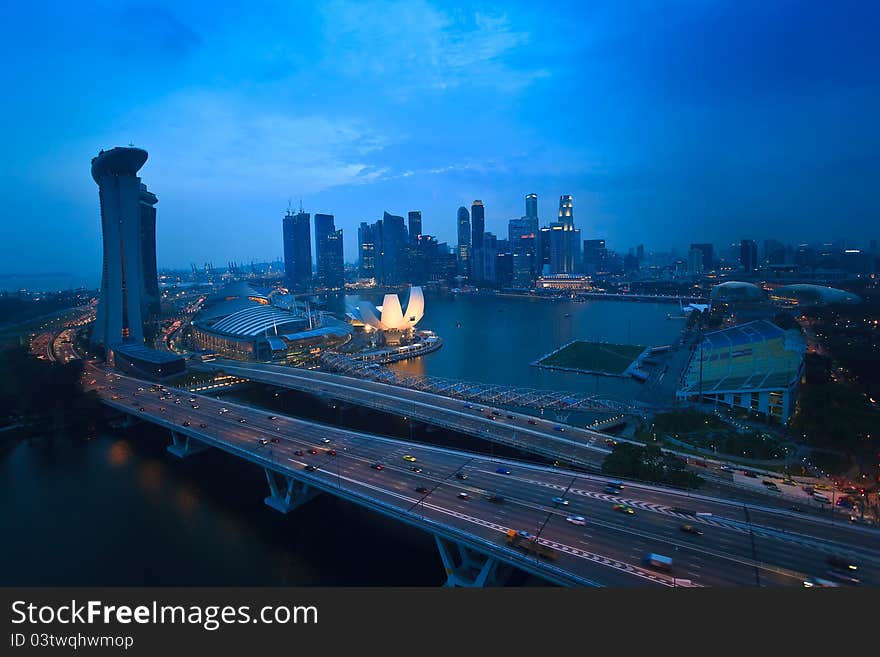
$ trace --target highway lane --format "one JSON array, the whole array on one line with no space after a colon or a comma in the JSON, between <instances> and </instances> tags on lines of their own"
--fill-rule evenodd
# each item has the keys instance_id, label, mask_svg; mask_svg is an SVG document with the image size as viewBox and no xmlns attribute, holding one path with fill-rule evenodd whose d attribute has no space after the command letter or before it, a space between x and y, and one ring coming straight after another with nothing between
<instances>
[{"instance_id":1,"label":"highway lane","mask_svg":"<svg viewBox=\"0 0 880 657\"><path fill-rule=\"evenodd\" d=\"M592 549L593 554L616 559L633 566L646 551L674 552L678 570L709 584L745 584L754 580L749 534L723 526L718 535L735 534L709 549L702 545L707 539L688 545L689 536L680 531L681 518L673 514L645 513L640 507L633 518L611 511L611 501L596 491L601 481L552 470L517 463L510 466L527 473L529 480L493 472L501 461L360 434L283 417L270 421L268 412L197 396L199 409L192 409L185 391L181 404L165 403L166 415L176 423L186 417L228 437L235 436L252 449L276 453L271 458L286 458L300 467L309 462L322 465L322 472L343 481L355 480L382 489L376 492L430 508L440 503L443 512L466 514L477 512L479 516L506 527L524 528L535 533L544 525L540 535L567 546ZM765 579L788 569L774 564L779 561L813 575L819 567L813 551L795 550L769 535L767 548L759 544L760 569L766 570ZM549 498L558 493L552 488L561 482L574 486L567 497L572 500L564 512L554 508ZM566 514L586 515L589 526L580 528L565 522ZM283 444L270 443L267 449L256 442L254 431L283 440ZM483 498L485 492L495 490L509 499L500 506ZM139 392L136 404L156 403L158 394ZM321 436L327 436L339 455L331 458L325 454ZM462 468L469 474L466 481L454 479L454 473ZM414 464L407 463L402 457L409 452L419 460ZM422 484L432 491L426 496L414 492ZM463 490L471 493L471 500L461 500L456 495ZM373 470L370 465L383 461L384 471ZM308 455L309 448L322 450L320 454ZM247 425L237 422L240 416L247 416ZM229 407L230 413L219 414L220 407ZM673 491L659 491L664 495L676 497ZM422 467L422 473L412 472L411 467ZM303 451L303 457L297 457L294 451ZM796 581L800 572L787 579Z\"/></svg>"},{"instance_id":2,"label":"highway lane","mask_svg":"<svg viewBox=\"0 0 880 657\"><path fill-rule=\"evenodd\" d=\"M319 371L265 364L219 359L195 368L214 371L219 370L256 381L334 398L455 430L461 433L506 445L596 472L611 449L606 441L631 442L591 430L516 412L463 401L442 395ZM708 478L703 487L705 492L751 504L758 504L788 509L792 503L765 490L744 488L722 478Z\"/></svg>"}]
</instances>

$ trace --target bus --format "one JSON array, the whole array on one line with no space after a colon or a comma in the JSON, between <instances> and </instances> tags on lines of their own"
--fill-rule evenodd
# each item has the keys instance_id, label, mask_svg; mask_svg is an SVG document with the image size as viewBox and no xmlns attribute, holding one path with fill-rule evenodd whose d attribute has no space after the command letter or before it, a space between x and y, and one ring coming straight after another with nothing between
<instances>
[{"instance_id":1,"label":"bus","mask_svg":"<svg viewBox=\"0 0 880 657\"><path fill-rule=\"evenodd\" d=\"M658 570L662 570L668 572L672 572L673 560L669 557L654 553L647 553L643 559L645 565Z\"/></svg>"}]
</instances>

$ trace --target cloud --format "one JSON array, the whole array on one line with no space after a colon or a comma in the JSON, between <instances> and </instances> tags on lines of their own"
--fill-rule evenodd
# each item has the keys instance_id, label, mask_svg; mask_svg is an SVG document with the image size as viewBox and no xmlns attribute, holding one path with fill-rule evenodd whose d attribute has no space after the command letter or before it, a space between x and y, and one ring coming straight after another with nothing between
<instances>
[{"instance_id":1,"label":"cloud","mask_svg":"<svg viewBox=\"0 0 880 657\"><path fill-rule=\"evenodd\" d=\"M546 69L512 66L506 59L524 52L530 40L529 32L514 27L506 14L462 11L447 13L423 0L405 2L336 0L323 7L328 58L337 72L341 71L353 78L382 78L395 82L388 90L395 96L405 96L419 90L441 91L466 86L482 86L505 92L515 92L550 74Z\"/></svg>"},{"instance_id":2,"label":"cloud","mask_svg":"<svg viewBox=\"0 0 880 657\"><path fill-rule=\"evenodd\" d=\"M120 13L120 21L126 32L130 31L137 32L136 37L138 48L157 49L175 58L186 56L192 51L202 45L202 39L194 30L179 20L166 9L157 5L146 3L133 3L125 6Z\"/></svg>"},{"instance_id":3,"label":"cloud","mask_svg":"<svg viewBox=\"0 0 880 657\"><path fill-rule=\"evenodd\" d=\"M263 109L258 103L244 102L235 97L210 93L190 93L163 102L137 118L136 123L150 126L148 150L156 167L148 177L166 189L184 187L201 191L250 190L255 194L287 192L301 194L312 194L343 185L372 183L386 175L387 170L371 159L393 141L357 119ZM117 140L127 138L120 133Z\"/></svg>"}]
</instances>

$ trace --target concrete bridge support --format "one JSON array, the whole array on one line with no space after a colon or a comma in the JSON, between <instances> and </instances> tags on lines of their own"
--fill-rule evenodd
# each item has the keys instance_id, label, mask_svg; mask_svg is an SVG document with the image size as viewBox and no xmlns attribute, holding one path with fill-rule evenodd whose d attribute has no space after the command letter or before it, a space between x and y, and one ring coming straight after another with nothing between
<instances>
[{"instance_id":1,"label":"concrete bridge support","mask_svg":"<svg viewBox=\"0 0 880 657\"><path fill-rule=\"evenodd\" d=\"M205 450L207 447L189 436L180 434L172 430L172 444L167 447L167 451L182 459Z\"/></svg>"},{"instance_id":2,"label":"concrete bridge support","mask_svg":"<svg viewBox=\"0 0 880 657\"><path fill-rule=\"evenodd\" d=\"M268 506L282 513L287 513L314 498L320 492L305 483L293 478L274 472L268 468L264 468L271 494L263 500Z\"/></svg>"},{"instance_id":3,"label":"concrete bridge support","mask_svg":"<svg viewBox=\"0 0 880 657\"><path fill-rule=\"evenodd\" d=\"M466 546L435 535L435 539L447 577L444 587L475 587L494 586L503 583L504 578L501 571L505 569L503 564L493 557L487 556Z\"/></svg>"}]
</instances>

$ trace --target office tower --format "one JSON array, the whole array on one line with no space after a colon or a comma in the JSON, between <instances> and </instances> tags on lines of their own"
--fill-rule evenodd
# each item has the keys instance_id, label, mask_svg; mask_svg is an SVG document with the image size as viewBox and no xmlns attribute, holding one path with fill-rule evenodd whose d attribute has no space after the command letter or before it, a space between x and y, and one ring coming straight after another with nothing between
<instances>
[{"instance_id":1,"label":"office tower","mask_svg":"<svg viewBox=\"0 0 880 657\"><path fill-rule=\"evenodd\" d=\"M703 249L698 248L695 244L688 253L687 266L687 273L691 275L698 275L703 273L704 269L705 254Z\"/></svg>"},{"instance_id":2,"label":"office tower","mask_svg":"<svg viewBox=\"0 0 880 657\"><path fill-rule=\"evenodd\" d=\"M409 240L411 244L416 244L418 236L422 234L422 217L420 211L410 211L408 214L408 222Z\"/></svg>"},{"instance_id":3,"label":"office tower","mask_svg":"<svg viewBox=\"0 0 880 657\"><path fill-rule=\"evenodd\" d=\"M583 240L583 265L584 273L590 275L594 275L598 273L605 273L607 270L606 262L607 256L607 251L606 244L604 239Z\"/></svg>"},{"instance_id":4,"label":"office tower","mask_svg":"<svg viewBox=\"0 0 880 657\"><path fill-rule=\"evenodd\" d=\"M515 249L516 242L525 235L532 233L529 217L518 218L510 219L508 223L508 239L511 250Z\"/></svg>"},{"instance_id":5,"label":"office tower","mask_svg":"<svg viewBox=\"0 0 880 657\"><path fill-rule=\"evenodd\" d=\"M145 245L142 224L144 214L150 214L142 205L141 179L136 174L148 159L147 151L137 148L117 147L101 152L91 162L91 174L99 188L99 194L103 244L103 262L101 290L91 342L113 348L124 341L143 342L143 324L146 290L144 275L145 252L155 253L155 245ZM144 202L151 208L148 197Z\"/></svg>"},{"instance_id":6,"label":"office tower","mask_svg":"<svg viewBox=\"0 0 880 657\"><path fill-rule=\"evenodd\" d=\"M283 246L285 275L287 286L292 289L306 289L311 285L312 273L311 239L310 214L303 212L301 208L299 213L293 214L289 209L283 219Z\"/></svg>"},{"instance_id":7,"label":"office tower","mask_svg":"<svg viewBox=\"0 0 880 657\"><path fill-rule=\"evenodd\" d=\"M481 200L475 200L471 207L471 251L472 253L470 278L475 282L479 282L483 280L484 258L483 245L485 229L485 210Z\"/></svg>"},{"instance_id":8,"label":"office tower","mask_svg":"<svg viewBox=\"0 0 880 657\"><path fill-rule=\"evenodd\" d=\"M316 213L314 217L315 231L315 254L317 277L319 284L326 288L337 289L344 287L343 232L335 228L335 222L333 214L326 214Z\"/></svg>"},{"instance_id":9,"label":"office tower","mask_svg":"<svg viewBox=\"0 0 880 657\"><path fill-rule=\"evenodd\" d=\"M529 226L530 232L537 232L539 220L538 217L538 199L537 194L531 193L525 196L525 200L526 210L524 218L528 219L530 223Z\"/></svg>"},{"instance_id":10,"label":"office tower","mask_svg":"<svg viewBox=\"0 0 880 657\"><path fill-rule=\"evenodd\" d=\"M556 274L571 273L567 267L570 249L570 232L565 229L565 225L561 222L552 222L549 227L549 247L550 257L549 262L551 274Z\"/></svg>"},{"instance_id":11,"label":"office tower","mask_svg":"<svg viewBox=\"0 0 880 657\"><path fill-rule=\"evenodd\" d=\"M361 222L358 231L358 256L359 276L363 278L376 278L376 248L375 225Z\"/></svg>"},{"instance_id":12,"label":"office tower","mask_svg":"<svg viewBox=\"0 0 880 657\"><path fill-rule=\"evenodd\" d=\"M403 217L384 212L380 231L382 248L382 283L388 285L400 285L406 282L406 229Z\"/></svg>"},{"instance_id":13,"label":"office tower","mask_svg":"<svg viewBox=\"0 0 880 657\"><path fill-rule=\"evenodd\" d=\"M643 261L645 258L645 252L644 245L642 244L637 245L636 256L637 257L639 261Z\"/></svg>"},{"instance_id":14,"label":"office tower","mask_svg":"<svg viewBox=\"0 0 880 657\"><path fill-rule=\"evenodd\" d=\"M458 209L457 216L457 236L458 240L457 247L458 273L464 276L468 276L470 272L470 240L471 236L470 223L470 216L466 207L462 206Z\"/></svg>"},{"instance_id":15,"label":"office tower","mask_svg":"<svg viewBox=\"0 0 880 657\"><path fill-rule=\"evenodd\" d=\"M560 197L558 217L558 221L561 223L569 230L573 227L573 197L570 195L562 195Z\"/></svg>"},{"instance_id":16,"label":"office tower","mask_svg":"<svg viewBox=\"0 0 880 657\"><path fill-rule=\"evenodd\" d=\"M540 229L539 233L540 237L536 247L540 251L536 254L537 266L537 274L542 275L550 272L550 243L551 227L545 226Z\"/></svg>"},{"instance_id":17,"label":"office tower","mask_svg":"<svg viewBox=\"0 0 880 657\"><path fill-rule=\"evenodd\" d=\"M702 264L701 271L710 272L714 267L714 249L712 244L708 243L695 243L690 245L690 250L697 249L702 253Z\"/></svg>"},{"instance_id":18,"label":"office tower","mask_svg":"<svg viewBox=\"0 0 880 657\"><path fill-rule=\"evenodd\" d=\"M764 241L764 255L763 262L768 265L784 265L786 262L786 249L785 245L778 241L773 239L768 239Z\"/></svg>"},{"instance_id":19,"label":"office tower","mask_svg":"<svg viewBox=\"0 0 880 657\"><path fill-rule=\"evenodd\" d=\"M160 296L158 284L156 245L156 210L154 206L158 201L156 195L149 191L146 184L140 183L140 200L141 237L144 283L143 309L145 317L159 318L160 312Z\"/></svg>"},{"instance_id":20,"label":"office tower","mask_svg":"<svg viewBox=\"0 0 880 657\"><path fill-rule=\"evenodd\" d=\"M498 241L496 236L490 232L485 232L482 248L483 256L483 281L489 283L493 283L497 282L496 271L496 263L498 252Z\"/></svg>"},{"instance_id":21,"label":"office tower","mask_svg":"<svg viewBox=\"0 0 880 657\"><path fill-rule=\"evenodd\" d=\"M740 263L745 271L750 272L758 269L757 244L754 240L748 239L742 239L740 245Z\"/></svg>"}]
</instances>

